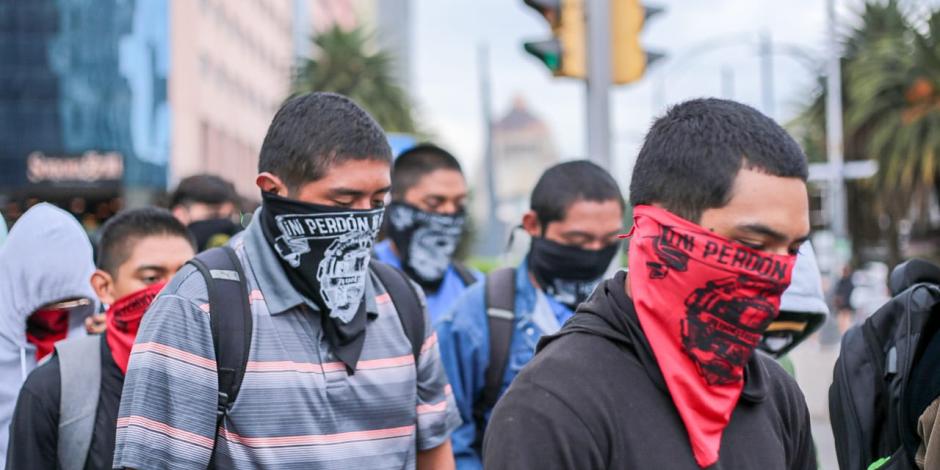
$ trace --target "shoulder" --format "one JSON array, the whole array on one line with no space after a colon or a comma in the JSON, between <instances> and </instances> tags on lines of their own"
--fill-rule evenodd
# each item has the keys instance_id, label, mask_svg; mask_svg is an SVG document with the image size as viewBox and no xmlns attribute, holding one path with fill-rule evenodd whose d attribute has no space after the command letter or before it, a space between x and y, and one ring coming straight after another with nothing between
<instances>
[{"instance_id":1,"label":"shoulder","mask_svg":"<svg viewBox=\"0 0 940 470\"><path fill-rule=\"evenodd\" d=\"M545 346L522 371L515 381L529 383L552 395L558 400L587 414L597 412L598 417L605 414L604 408L610 400L618 400L615 396L624 387L630 387L636 377L645 376L645 372L634 356L626 353L614 343L604 338L590 334L574 332L562 335ZM570 380L574 376L578 377L577 381Z\"/></svg>"},{"instance_id":2,"label":"shoulder","mask_svg":"<svg viewBox=\"0 0 940 470\"><path fill-rule=\"evenodd\" d=\"M802 420L802 416L808 413L807 406L804 395L795 378L788 373L775 359L759 351L755 351L755 355L761 366L766 384L767 393L784 423L795 425L794 420Z\"/></svg>"},{"instance_id":3,"label":"shoulder","mask_svg":"<svg viewBox=\"0 0 940 470\"><path fill-rule=\"evenodd\" d=\"M160 295L170 295L194 301L207 301L208 295L207 283L197 268L190 264L185 264L176 274L163 290Z\"/></svg>"},{"instance_id":4,"label":"shoulder","mask_svg":"<svg viewBox=\"0 0 940 470\"><path fill-rule=\"evenodd\" d=\"M58 356L53 354L49 360L33 370L28 376L22 387L21 393L27 393L39 399L43 402L57 407L60 400L61 386L60 366Z\"/></svg>"},{"instance_id":5,"label":"shoulder","mask_svg":"<svg viewBox=\"0 0 940 470\"><path fill-rule=\"evenodd\" d=\"M453 303L451 308L441 316L437 321L436 326L446 325L451 328L458 329L462 329L470 327L477 327L484 322L486 314L485 295L485 281L481 281L467 287L457 298Z\"/></svg>"}]
</instances>

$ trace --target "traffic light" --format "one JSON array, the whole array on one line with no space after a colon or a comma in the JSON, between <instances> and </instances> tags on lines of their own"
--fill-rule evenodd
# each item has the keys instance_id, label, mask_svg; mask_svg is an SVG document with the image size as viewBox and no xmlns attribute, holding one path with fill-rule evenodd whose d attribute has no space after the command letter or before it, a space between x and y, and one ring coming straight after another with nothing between
<instances>
[{"instance_id":1,"label":"traffic light","mask_svg":"<svg viewBox=\"0 0 940 470\"><path fill-rule=\"evenodd\" d=\"M612 79L613 84L627 84L638 80L642 78L648 65L665 55L654 52L647 52L643 47L640 41L640 37L645 21L652 16L662 12L663 8L643 6L638 0L609 0L610 4L611 31Z\"/></svg>"},{"instance_id":2,"label":"traffic light","mask_svg":"<svg viewBox=\"0 0 940 470\"><path fill-rule=\"evenodd\" d=\"M524 0L524 3L537 11L546 19L552 30L554 38L546 40L524 43L524 49L544 63L555 76L582 78L586 77L586 36L583 5L583 0Z\"/></svg>"},{"instance_id":3,"label":"traffic light","mask_svg":"<svg viewBox=\"0 0 940 470\"><path fill-rule=\"evenodd\" d=\"M586 78L587 56L587 36L584 3L592 0L524 0L525 4L539 12L552 28L554 39L524 43L524 49L544 63L555 76ZM658 53L645 51L640 42L640 37L645 21L664 9L656 7L645 7L637 0L609 0L611 39L610 43L612 80L613 84L624 84L640 80L649 64L664 56Z\"/></svg>"}]
</instances>

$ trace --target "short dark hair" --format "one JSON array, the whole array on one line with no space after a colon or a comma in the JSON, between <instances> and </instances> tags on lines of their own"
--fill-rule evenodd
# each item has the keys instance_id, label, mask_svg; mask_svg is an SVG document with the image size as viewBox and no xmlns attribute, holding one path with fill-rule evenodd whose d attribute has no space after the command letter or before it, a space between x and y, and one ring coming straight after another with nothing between
<instances>
[{"instance_id":1,"label":"short dark hair","mask_svg":"<svg viewBox=\"0 0 940 470\"><path fill-rule=\"evenodd\" d=\"M143 238L151 236L177 236L186 240L196 249L195 241L189 231L168 210L155 207L145 207L123 211L110 218L101 228L97 249L97 267L115 276L120 265L126 262L131 252L131 247L133 243Z\"/></svg>"},{"instance_id":2,"label":"short dark hair","mask_svg":"<svg viewBox=\"0 0 940 470\"><path fill-rule=\"evenodd\" d=\"M238 195L232 183L218 176L210 174L198 174L183 178L171 196L169 205L170 209L194 203L200 203L217 205L230 202L238 206L240 202Z\"/></svg>"},{"instance_id":3,"label":"short dark hair","mask_svg":"<svg viewBox=\"0 0 940 470\"><path fill-rule=\"evenodd\" d=\"M423 176L434 171L442 169L452 170L463 173L458 160L451 154L445 150L431 143L422 143L408 149L401 153L394 162L392 172L392 199L397 200L402 199L407 191L418 183Z\"/></svg>"},{"instance_id":4,"label":"short dark hair","mask_svg":"<svg viewBox=\"0 0 940 470\"><path fill-rule=\"evenodd\" d=\"M729 100L710 98L690 100L674 106L653 123L634 166L630 189L630 203L634 205L658 203L671 212L696 223L706 209L723 207L730 201L734 181L740 169L747 168L775 176L808 179L808 167L806 157L797 143L785 130L770 118L749 106Z\"/></svg>"},{"instance_id":5,"label":"short dark hair","mask_svg":"<svg viewBox=\"0 0 940 470\"><path fill-rule=\"evenodd\" d=\"M596 164L586 160L577 160L556 164L545 171L539 179L531 195L530 207L536 214L543 228L549 223L564 219L571 205L580 201L604 202L615 199L624 210L625 206L622 194L617 183L608 172Z\"/></svg>"},{"instance_id":6,"label":"short dark hair","mask_svg":"<svg viewBox=\"0 0 940 470\"><path fill-rule=\"evenodd\" d=\"M281 179L291 190L299 188L302 184L318 180L324 176L331 165L351 160L377 160L392 163L392 153L384 132L377 122L363 109L347 97L332 93L315 92L292 97L284 103L273 118L261 147L259 159L259 172L269 172Z\"/></svg>"}]
</instances>

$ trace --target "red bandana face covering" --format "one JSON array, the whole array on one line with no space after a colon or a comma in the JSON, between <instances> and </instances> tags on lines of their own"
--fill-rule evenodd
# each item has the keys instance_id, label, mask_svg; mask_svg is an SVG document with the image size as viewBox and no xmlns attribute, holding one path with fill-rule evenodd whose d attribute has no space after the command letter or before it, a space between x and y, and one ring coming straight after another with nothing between
<instances>
[{"instance_id":1,"label":"red bandana face covering","mask_svg":"<svg viewBox=\"0 0 940 470\"><path fill-rule=\"evenodd\" d=\"M27 328L26 333L27 341L35 346L36 350L36 360L39 361L53 351L55 343L66 338L68 332L69 322L69 309L61 308L49 308L36 311L27 318Z\"/></svg>"},{"instance_id":2,"label":"red bandana face covering","mask_svg":"<svg viewBox=\"0 0 940 470\"><path fill-rule=\"evenodd\" d=\"M126 374L131 349L133 345L144 313L166 283L157 283L119 299L111 306L106 313L107 324L106 337L113 359L124 374Z\"/></svg>"},{"instance_id":3,"label":"red bandana face covering","mask_svg":"<svg viewBox=\"0 0 940 470\"><path fill-rule=\"evenodd\" d=\"M685 425L697 463L704 468L717 462L722 433L730 419L744 386L744 368L764 331L777 315L781 296L788 285L796 257L770 254L742 246L662 209L649 206L637 206L634 210L634 225L629 250L630 286L639 322L651 346L675 405Z\"/></svg>"}]
</instances>

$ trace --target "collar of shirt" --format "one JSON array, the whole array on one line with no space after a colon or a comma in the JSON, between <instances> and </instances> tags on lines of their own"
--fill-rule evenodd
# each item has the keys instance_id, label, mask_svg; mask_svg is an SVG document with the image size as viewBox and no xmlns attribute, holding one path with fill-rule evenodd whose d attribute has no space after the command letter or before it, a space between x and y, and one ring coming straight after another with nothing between
<instances>
[{"instance_id":1,"label":"collar of shirt","mask_svg":"<svg viewBox=\"0 0 940 470\"><path fill-rule=\"evenodd\" d=\"M568 318L573 314L572 310L556 301L554 298L535 286L529 271L527 257L519 265L516 270L516 291L517 313L520 319L531 320L536 311L539 295L544 296L559 325L563 325Z\"/></svg>"},{"instance_id":2,"label":"collar of shirt","mask_svg":"<svg viewBox=\"0 0 940 470\"><path fill-rule=\"evenodd\" d=\"M243 233L244 248L251 265L251 271L256 279L270 314L275 315L286 312L299 305L304 304L316 311L320 311L318 307L312 300L306 298L295 289L284 272L284 268L278 259L276 254L265 238L262 231L259 216L264 207L260 207L255 211L252 221ZM376 295L372 277L368 275L365 287L365 307L368 315L371 319L378 315L378 308L375 299Z\"/></svg>"}]
</instances>

